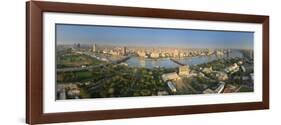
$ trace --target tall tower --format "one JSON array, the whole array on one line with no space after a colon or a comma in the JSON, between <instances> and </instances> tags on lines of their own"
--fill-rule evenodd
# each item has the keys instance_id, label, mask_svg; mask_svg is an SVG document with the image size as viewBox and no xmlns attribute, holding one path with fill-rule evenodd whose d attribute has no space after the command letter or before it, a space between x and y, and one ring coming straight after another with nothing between
<instances>
[{"instance_id":1,"label":"tall tower","mask_svg":"<svg viewBox=\"0 0 281 125\"><path fill-rule=\"evenodd\" d=\"M123 55L126 55L127 53L127 47L125 45L123 48Z\"/></svg>"},{"instance_id":2,"label":"tall tower","mask_svg":"<svg viewBox=\"0 0 281 125\"><path fill-rule=\"evenodd\" d=\"M92 52L96 52L96 44L94 44L92 50Z\"/></svg>"},{"instance_id":3,"label":"tall tower","mask_svg":"<svg viewBox=\"0 0 281 125\"><path fill-rule=\"evenodd\" d=\"M230 50L231 49L227 49L227 58L229 58Z\"/></svg>"},{"instance_id":4,"label":"tall tower","mask_svg":"<svg viewBox=\"0 0 281 125\"><path fill-rule=\"evenodd\" d=\"M250 50L250 58L253 59L254 57L254 50Z\"/></svg>"}]
</instances>

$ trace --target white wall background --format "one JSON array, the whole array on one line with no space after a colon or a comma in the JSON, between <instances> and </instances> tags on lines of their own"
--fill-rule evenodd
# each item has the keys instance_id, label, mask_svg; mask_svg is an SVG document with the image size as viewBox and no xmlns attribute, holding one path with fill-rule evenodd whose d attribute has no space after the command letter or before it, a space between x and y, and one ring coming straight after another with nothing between
<instances>
[{"instance_id":1,"label":"white wall background","mask_svg":"<svg viewBox=\"0 0 281 125\"><path fill-rule=\"evenodd\" d=\"M225 0L144 0L80 0L79 3L87 3L113 5L130 6L161 8L204 11L225 12L234 13L259 14L270 15L270 50L271 54L270 65L270 88L271 110L248 111L236 112L187 115L159 117L127 119L111 120L85 122L63 123L61 125L132 125L148 125L153 124L166 125L179 124L216 125L225 124L232 125L255 124L276 124L280 123L281 107L280 91L281 85L279 75L281 68L281 57L279 53L281 53L281 40L279 31L281 27L281 8L278 0ZM25 0L6 0L1 2L0 7L0 13L1 17L0 22L0 45L0 94L1 98L0 105L0 125L20 125L25 124ZM72 2L79 2L75 0L57 0L55 1Z\"/></svg>"}]
</instances>

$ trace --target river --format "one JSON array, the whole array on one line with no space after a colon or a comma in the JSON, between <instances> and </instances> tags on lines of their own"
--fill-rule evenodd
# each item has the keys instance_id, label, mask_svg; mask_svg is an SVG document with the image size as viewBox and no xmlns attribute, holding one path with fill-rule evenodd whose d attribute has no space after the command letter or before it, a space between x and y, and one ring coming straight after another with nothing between
<instances>
[{"instance_id":1,"label":"river","mask_svg":"<svg viewBox=\"0 0 281 125\"><path fill-rule=\"evenodd\" d=\"M125 62L126 63L131 67L143 67L151 69L155 67L159 67L172 68L178 67L179 65L172 61L168 58L154 59L144 58L134 57L136 56L132 57ZM208 56L203 56L189 57L174 59L184 64L191 65L196 65L206 63L217 59L239 57L243 59L243 55L240 51L236 50L232 50L229 54L229 56L227 57L227 55L219 56L212 55Z\"/></svg>"}]
</instances>

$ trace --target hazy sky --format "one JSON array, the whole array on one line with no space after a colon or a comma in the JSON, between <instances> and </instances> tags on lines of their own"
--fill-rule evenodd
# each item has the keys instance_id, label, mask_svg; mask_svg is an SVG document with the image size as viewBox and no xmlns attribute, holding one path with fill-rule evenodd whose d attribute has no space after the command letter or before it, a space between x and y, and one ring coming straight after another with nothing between
<instances>
[{"instance_id":1,"label":"hazy sky","mask_svg":"<svg viewBox=\"0 0 281 125\"><path fill-rule=\"evenodd\" d=\"M75 43L86 44L92 44L94 43L102 45L132 46L153 47L171 47L194 48L234 48L253 49L253 32L246 32L214 31L200 30L178 29L163 29L157 28L123 27L102 26L88 25L74 25L56 24L56 30L57 44L71 44Z\"/></svg>"}]
</instances>

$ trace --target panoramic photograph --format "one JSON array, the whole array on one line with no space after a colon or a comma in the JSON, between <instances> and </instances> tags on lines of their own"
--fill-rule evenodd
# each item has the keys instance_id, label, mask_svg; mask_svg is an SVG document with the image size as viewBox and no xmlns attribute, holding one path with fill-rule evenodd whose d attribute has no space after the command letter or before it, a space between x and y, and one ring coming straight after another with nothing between
<instances>
[{"instance_id":1,"label":"panoramic photograph","mask_svg":"<svg viewBox=\"0 0 281 125\"><path fill-rule=\"evenodd\" d=\"M103 98L137 97L152 96L186 95L205 94L214 94L237 93L254 92L254 33L250 32L184 29L157 28L143 27L110 26L90 25L66 24L56 24L56 94L56 100L80 99Z\"/></svg>"}]
</instances>

